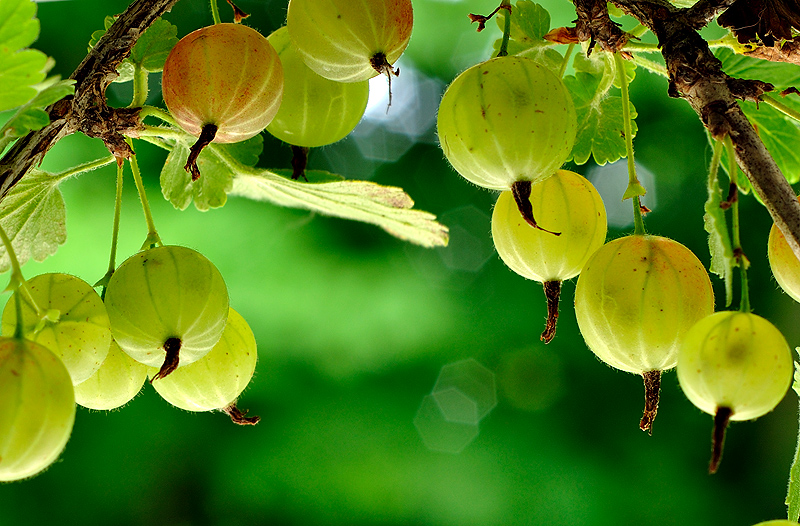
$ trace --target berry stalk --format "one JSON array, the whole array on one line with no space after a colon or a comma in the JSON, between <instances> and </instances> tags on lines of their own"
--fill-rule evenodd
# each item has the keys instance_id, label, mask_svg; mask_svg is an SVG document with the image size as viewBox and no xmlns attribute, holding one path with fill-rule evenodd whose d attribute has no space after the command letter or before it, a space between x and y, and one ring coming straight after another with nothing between
<instances>
[{"instance_id":1,"label":"berry stalk","mask_svg":"<svg viewBox=\"0 0 800 526\"><path fill-rule=\"evenodd\" d=\"M116 268L116 253L117 249L121 209L124 168L124 164L119 162L117 169L115 204L114 216L112 230L112 235L111 248L109 260L109 266L107 272L95 286L102 286L101 298L104 299L108 282Z\"/></svg>"},{"instance_id":2,"label":"berry stalk","mask_svg":"<svg viewBox=\"0 0 800 526\"><path fill-rule=\"evenodd\" d=\"M644 195L646 191L639 181L636 173L634 157L631 117L630 110L630 100L628 86L628 81L621 53L617 52L614 57L618 78L621 89L621 95L623 115L624 135L625 135L627 164L629 179L628 186L623 196L623 200L633 198L634 223L636 235L642 235L646 234L643 221L642 212L642 207L640 197Z\"/></svg>"},{"instance_id":3,"label":"berry stalk","mask_svg":"<svg viewBox=\"0 0 800 526\"><path fill-rule=\"evenodd\" d=\"M740 233L738 187L737 177L738 167L735 160L733 149L733 145L730 137L725 137L725 143L730 162L729 171L731 189L727 201L728 206L730 206L732 214L732 243L733 253L739 267L741 280L741 287L740 312L751 312L749 297L749 284L747 276L747 269L749 262L745 255L741 244Z\"/></svg>"},{"instance_id":4,"label":"berry stalk","mask_svg":"<svg viewBox=\"0 0 800 526\"><path fill-rule=\"evenodd\" d=\"M19 292L20 287L25 283L18 260L15 253L11 242L1 225L0 227L0 237L9 257L12 271L10 280L8 290L15 294L16 322L14 338L19 339L23 339L23 323L21 294ZM33 302L35 308L38 313L42 310ZM29 290L27 295L30 297Z\"/></svg>"},{"instance_id":5,"label":"berry stalk","mask_svg":"<svg viewBox=\"0 0 800 526\"><path fill-rule=\"evenodd\" d=\"M139 195L148 229L148 234L143 244L142 249L156 247L154 246L163 245L158 234L153 221L152 215L144 186L139 169L137 160L135 154L129 159L135 184ZM127 142L133 151L132 140L127 138Z\"/></svg>"}]
</instances>

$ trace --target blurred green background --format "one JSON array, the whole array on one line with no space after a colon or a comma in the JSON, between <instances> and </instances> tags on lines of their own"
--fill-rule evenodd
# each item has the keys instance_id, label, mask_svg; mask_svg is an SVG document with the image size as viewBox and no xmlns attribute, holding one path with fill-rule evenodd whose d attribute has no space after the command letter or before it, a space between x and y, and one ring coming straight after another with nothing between
<instances>
[{"instance_id":1,"label":"blurred green background","mask_svg":"<svg viewBox=\"0 0 800 526\"><path fill-rule=\"evenodd\" d=\"M505 267L492 249L489 220L495 195L466 183L445 162L434 136L435 106L445 85L460 71L485 58L499 33L494 24L478 35L466 14L491 12L496 2L480 0L415 0L415 32L395 84L395 102L388 114L379 96L352 138L312 153L310 166L405 188L420 208L435 213L452 230L450 247L430 250L404 244L377 228L234 198L221 210L178 212L160 197L158 178L166 153L144 142L136 147L162 240L196 248L216 263L228 282L232 305L250 322L259 343L259 365L239 405L263 417L258 427L238 428L222 414L193 414L170 407L149 386L123 410L106 413L79 409L72 437L60 461L35 479L0 486L0 524L20 526L52 524L117 525L501 525L745 525L785 516L784 495L797 429L796 396L791 392L775 411L756 421L731 425L719 474L706 474L712 419L693 407L680 392L674 371L664 375L661 406L652 438L637 429L643 403L641 378L611 369L597 360L580 338L571 307L574 282L565 284L558 336L548 347L539 342L546 304L539 285L522 279ZM702 219L709 148L697 118L685 102L667 98L667 81L640 70L631 95L638 110L637 158L648 192L648 230L683 241L706 265L709 259ZM27 277L46 271L71 272L93 283L105 273L110 243L115 171L109 167L64 184L70 237L54 258L24 267ZM127 0L73 0L38 4L43 33L35 46L57 59L56 71L67 77L85 55L91 32L102 27L104 16L124 11ZM498 405L477 426L442 426L424 406L443 367L471 358L492 372ZM799 306L779 291L766 261L766 238L771 221L764 209L749 197L742 202L744 247L751 260L752 307L780 327L792 347L800 343ZM596 167L578 167L601 188L611 215L624 218L609 229L610 239L629 233L630 203L618 203L626 177L624 166ZM47 157L44 168L54 171L105 155L101 142L74 135L60 142ZM126 186L119 257L135 252L147 230L132 183ZM286 0L238 0L239 6L253 15L247 22L267 34L285 21ZM206 0L181 0L166 18L179 27L179 36L212 22ZM262 167L289 167L290 149L266 135ZM565 0L547 0L554 26L569 24L575 13ZM108 92L114 106L128 104L129 87L115 85ZM478 433L458 454L431 450L415 427L415 418L427 431L427 443L457 450ZM160 104L158 76L153 77L150 103ZM714 277L718 299L723 289Z\"/></svg>"}]
</instances>

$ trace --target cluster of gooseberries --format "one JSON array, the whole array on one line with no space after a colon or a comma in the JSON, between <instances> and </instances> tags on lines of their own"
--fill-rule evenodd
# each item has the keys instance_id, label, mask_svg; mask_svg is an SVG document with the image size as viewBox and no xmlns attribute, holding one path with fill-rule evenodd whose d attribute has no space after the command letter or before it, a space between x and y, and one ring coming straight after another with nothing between
<instances>
[{"instance_id":1,"label":"cluster of gooseberries","mask_svg":"<svg viewBox=\"0 0 800 526\"><path fill-rule=\"evenodd\" d=\"M561 281L578 276L574 302L577 323L588 348L609 366L644 377L645 407L639 427L650 434L657 411L662 371L677 368L679 382L689 401L715 418L710 473L717 470L728 420L751 420L771 411L785 395L792 381L794 367L787 341L770 322L750 312L745 298L741 310L716 312L712 284L702 262L685 246L674 240L645 233L639 196L635 196L636 233L606 243L607 225L603 201L591 183L576 173L560 169L572 151L577 127L572 99L559 74L530 58L504 55L502 48L499 55L462 72L446 90L440 104L437 124L440 144L446 158L458 173L473 184L500 192L492 214L492 236L497 252L507 266L525 278L543 283L549 313L541 339L547 344L554 338ZM775 227L770 237L770 259L776 278L792 297L800 301L800 263ZM622 57L616 57L617 69L621 71Z\"/></svg>"},{"instance_id":2,"label":"cluster of gooseberries","mask_svg":"<svg viewBox=\"0 0 800 526\"><path fill-rule=\"evenodd\" d=\"M254 374L257 355L255 338L246 322L229 305L228 290L216 266L198 252L187 247L162 245L133 254L114 271L101 296L90 284L77 277L58 273L42 274L26 281L16 269L12 283L15 291L3 311L0 344L0 415L0 481L20 480L36 474L48 467L63 450L72 430L76 404L93 410L111 410L121 407L135 397L149 376L154 389L173 405L191 411L223 410L238 424L256 424L259 417L246 417L236 406L236 401Z\"/></svg>"},{"instance_id":3,"label":"cluster of gooseberries","mask_svg":"<svg viewBox=\"0 0 800 526\"><path fill-rule=\"evenodd\" d=\"M45 274L24 280L6 235L1 235L12 262L12 296L3 312L0 345L0 482L28 478L47 468L62 452L71 434L77 405L96 410L118 409L136 396L148 378L154 389L172 405L190 411L224 411L238 424L256 424L259 419L237 409L236 401L254 375L257 353L255 337L244 318L230 307L227 288L219 271L207 258L191 248L163 245L153 227L146 204L144 209L151 229L142 250L115 267L95 286L69 274ZM265 131L301 150L337 142L353 130L366 110L369 78L380 74L397 75L393 65L408 44L412 25L411 0L368 0L357 4L346 0L290 0L286 25L266 38L253 29L239 23L242 13L237 10L237 23L219 23L194 31L179 41L170 52L163 67L162 88L165 103L176 124L196 138L185 167L195 181L201 175L196 162L203 148L212 142L229 143L243 141ZM301 165L294 178L303 174Z\"/></svg>"},{"instance_id":4,"label":"cluster of gooseberries","mask_svg":"<svg viewBox=\"0 0 800 526\"><path fill-rule=\"evenodd\" d=\"M295 179L303 174L307 149L331 144L343 138L353 130L365 112L369 92L368 79L384 73L389 79L400 72L391 66L402 54L410 39L413 17L411 0L373 0L357 3L346 0L291 0L288 5L287 24L265 38L257 31L240 23L220 23L196 30L180 40L170 53L164 66L162 80L164 102L180 127L197 138L185 167L195 181L201 175L196 161L203 148L211 142L228 143L246 140L265 130L294 147L296 156Z\"/></svg>"}]
</instances>

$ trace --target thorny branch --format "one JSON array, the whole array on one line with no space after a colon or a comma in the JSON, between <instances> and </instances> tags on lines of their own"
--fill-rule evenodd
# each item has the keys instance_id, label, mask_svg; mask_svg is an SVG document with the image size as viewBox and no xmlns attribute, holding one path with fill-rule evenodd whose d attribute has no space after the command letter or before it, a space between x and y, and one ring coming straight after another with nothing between
<instances>
[{"instance_id":1,"label":"thorny branch","mask_svg":"<svg viewBox=\"0 0 800 526\"><path fill-rule=\"evenodd\" d=\"M779 229L783 232L794 253L800 258L800 206L792 189L739 106L735 99L755 101L763 94L774 89L769 83L731 78L722 71L720 61L714 56L706 42L697 32L720 11L732 3L727 0L702 0L692 8L684 9L676 8L666 0L612 0L615 5L638 20L656 35L667 66L670 96L683 98L690 104L713 137L730 135L739 165L766 206ZM586 40L597 40L604 49L616 50L620 49L619 38L603 41L616 25L602 12L607 10L605 0L574 0L579 18L575 27L587 26L592 32ZM591 13L591 19L581 20L581 15Z\"/></svg>"},{"instance_id":2,"label":"thorny branch","mask_svg":"<svg viewBox=\"0 0 800 526\"><path fill-rule=\"evenodd\" d=\"M59 102L47 109L52 120L49 125L18 140L0 160L0 200L31 169L39 164L52 146L65 136L80 131L89 136L101 138L112 153L119 158L127 158L132 154L123 136L132 133L139 127L138 108L115 109L107 106L105 94L106 89L117 76L116 68L130 53L139 36L159 17L170 9L179 0L134 0L74 71L70 78L76 80L75 95Z\"/></svg>"}]
</instances>

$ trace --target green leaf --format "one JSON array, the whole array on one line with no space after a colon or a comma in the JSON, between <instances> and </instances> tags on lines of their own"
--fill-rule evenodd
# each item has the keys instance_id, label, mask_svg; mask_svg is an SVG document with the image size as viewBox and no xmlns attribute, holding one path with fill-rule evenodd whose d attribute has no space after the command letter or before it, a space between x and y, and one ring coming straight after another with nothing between
<instances>
[{"instance_id":1,"label":"green leaf","mask_svg":"<svg viewBox=\"0 0 800 526\"><path fill-rule=\"evenodd\" d=\"M715 51L715 55L722 61L723 71L732 77L750 79L755 79L774 84L777 89L781 89L800 84L800 67L794 64L773 62L737 54L726 48L722 48Z\"/></svg>"},{"instance_id":2,"label":"green leaf","mask_svg":"<svg viewBox=\"0 0 800 526\"><path fill-rule=\"evenodd\" d=\"M512 9L512 16L510 38L507 50L510 55L520 54L538 62L553 71L559 71L563 59L562 55L553 48L553 44L543 38L550 28L550 15L544 7L529 0L520 0ZM497 23L500 28L501 32L504 30L506 11L502 10L496 16ZM495 54L501 48L502 37L494 42Z\"/></svg>"},{"instance_id":3,"label":"green leaf","mask_svg":"<svg viewBox=\"0 0 800 526\"><path fill-rule=\"evenodd\" d=\"M177 42L177 27L165 20L158 18L141 36L132 49L130 57L126 58L117 68L118 77L113 82L120 83L131 81L134 77L136 64L141 65L146 71L153 72L161 71L167 56ZM93 32L89 44L89 49L93 48L105 34L117 18L111 15L104 18L104 29Z\"/></svg>"},{"instance_id":4,"label":"green leaf","mask_svg":"<svg viewBox=\"0 0 800 526\"><path fill-rule=\"evenodd\" d=\"M587 162L591 156L599 166L627 156L621 96L610 96L609 92L613 89L617 75L612 54L597 52L588 57L581 53L577 54L573 62L576 73L565 77L564 82L571 94L575 106L578 125L575 143L570 159L579 165ZM638 129L635 120L637 113L635 107L630 103L632 132L635 138ZM635 66L626 62L625 70L630 82L635 74Z\"/></svg>"},{"instance_id":5,"label":"green leaf","mask_svg":"<svg viewBox=\"0 0 800 526\"><path fill-rule=\"evenodd\" d=\"M344 177L340 175L325 171L317 170L306 170L305 175L308 182L315 183L345 181ZM294 171L290 169L272 169L272 173L278 174L287 179L291 179Z\"/></svg>"},{"instance_id":6,"label":"green leaf","mask_svg":"<svg viewBox=\"0 0 800 526\"><path fill-rule=\"evenodd\" d=\"M139 39L132 49L130 60L135 64L139 64L145 69L150 72L160 72L163 68L164 63L170 51L178 41L177 34L177 27L165 20L159 18L151 25Z\"/></svg>"},{"instance_id":7,"label":"green leaf","mask_svg":"<svg viewBox=\"0 0 800 526\"><path fill-rule=\"evenodd\" d=\"M190 175L184 168L188 158L190 145L188 141L194 139L187 134L186 141L178 141L169 154L161 173L162 194L176 209L183 210L193 201L197 209L203 211L224 206L227 200L227 194L230 190L235 172L226 164L220 161L219 156L210 153L211 149L220 152L226 157L232 159L246 167L255 166L263 149L263 137L259 135L247 140L230 144L217 144L202 151L198 159L198 167L202 176L196 181L192 181Z\"/></svg>"},{"instance_id":8,"label":"green leaf","mask_svg":"<svg viewBox=\"0 0 800 526\"><path fill-rule=\"evenodd\" d=\"M800 181L800 151L797 146L800 142L800 128L797 123L767 104L761 103L757 108L755 104L746 102L740 104L745 114L756 129L765 146L791 185Z\"/></svg>"},{"instance_id":9,"label":"green leaf","mask_svg":"<svg viewBox=\"0 0 800 526\"><path fill-rule=\"evenodd\" d=\"M190 144L195 138L172 128L165 140L161 139L152 141L171 150L161 174L162 193L177 209L184 209L193 201L199 210L223 206L228 195L242 196L261 201L267 201L283 206L306 209L323 214L377 225L398 238L427 247L444 246L448 243L448 228L435 221L435 216L427 212L412 209L414 201L400 188L383 186L367 181L347 181L326 172L308 171L307 176L312 183L292 180L290 170L273 171L252 167L245 163L256 161L262 142L256 139L244 144L221 145L212 143L203 150L198 159L201 176L196 182L182 169L188 157ZM185 136L176 140L175 132L181 133Z\"/></svg>"},{"instance_id":10,"label":"green leaf","mask_svg":"<svg viewBox=\"0 0 800 526\"><path fill-rule=\"evenodd\" d=\"M321 183L306 183L289 180L267 170L237 174L231 194L261 201L268 201L281 206L306 209L328 215L377 225L398 238L427 247L444 246L448 243L448 229L435 221L435 216L427 212L412 209L413 201L401 188L388 187L365 181L348 181Z\"/></svg>"},{"instance_id":11,"label":"green leaf","mask_svg":"<svg viewBox=\"0 0 800 526\"><path fill-rule=\"evenodd\" d=\"M28 49L14 52L5 47L0 47L0 111L4 111L24 104L36 96L37 92L33 85L42 82L46 76L48 61L47 56L39 51Z\"/></svg>"},{"instance_id":12,"label":"green leaf","mask_svg":"<svg viewBox=\"0 0 800 526\"><path fill-rule=\"evenodd\" d=\"M32 131L38 130L46 126L50 123L49 115L43 109L66 96L74 93L74 80L60 80L56 77L52 77L33 88L40 90L34 98L19 108L0 129L0 152L4 151L8 144Z\"/></svg>"},{"instance_id":13,"label":"green leaf","mask_svg":"<svg viewBox=\"0 0 800 526\"><path fill-rule=\"evenodd\" d=\"M512 8L511 34L510 38L515 41L518 45L530 47L534 45L538 45L540 41L544 41L544 35L549 32L551 19L548 11L542 6L530 0L520 0ZM505 16L497 16L497 24L501 31L504 31L505 20Z\"/></svg>"},{"instance_id":14,"label":"green leaf","mask_svg":"<svg viewBox=\"0 0 800 526\"><path fill-rule=\"evenodd\" d=\"M711 257L710 270L724 280L726 293L726 307L731 306L733 295L733 270L736 265L732 247L731 240L724 211L720 206L723 196L719 185L718 170L712 168L709 172L707 185L708 197L704 207L704 227L709 236L708 241Z\"/></svg>"},{"instance_id":15,"label":"green leaf","mask_svg":"<svg viewBox=\"0 0 800 526\"><path fill-rule=\"evenodd\" d=\"M798 442L794 457L790 470L789 483L785 503L788 507L788 516L795 518L800 516L800 434L798 434ZM800 395L800 364L794 362L795 368L794 380L792 387L796 394ZM800 355L800 346L794 350Z\"/></svg>"},{"instance_id":16,"label":"green leaf","mask_svg":"<svg viewBox=\"0 0 800 526\"><path fill-rule=\"evenodd\" d=\"M14 186L3 200L0 209L0 223L9 237L20 264L24 264L31 259L42 261L57 251L58 247L66 241L66 222L64 201L58 185L63 178L35 169L27 174ZM0 246L0 271L5 272L10 268L10 262L4 247Z\"/></svg>"},{"instance_id":17,"label":"green leaf","mask_svg":"<svg viewBox=\"0 0 800 526\"><path fill-rule=\"evenodd\" d=\"M36 16L37 8L36 3L26 0L1 0L0 5L0 48L5 47L12 51L28 47L37 40L40 30L40 25Z\"/></svg>"},{"instance_id":18,"label":"green leaf","mask_svg":"<svg viewBox=\"0 0 800 526\"><path fill-rule=\"evenodd\" d=\"M264 142L263 135L259 134L247 140L235 143L221 144L217 146L240 162L248 166L254 166L256 165L263 150L263 146Z\"/></svg>"},{"instance_id":19,"label":"green leaf","mask_svg":"<svg viewBox=\"0 0 800 526\"><path fill-rule=\"evenodd\" d=\"M190 174L184 169L189 153L189 146L179 142L168 155L167 159L161 173L162 194L176 209L183 210L193 201L197 209L203 211L224 206L227 200L227 193L231 190L234 172L216 156L210 153L208 147L201 153L198 159L198 165L201 175L198 180L192 182Z\"/></svg>"}]
</instances>

